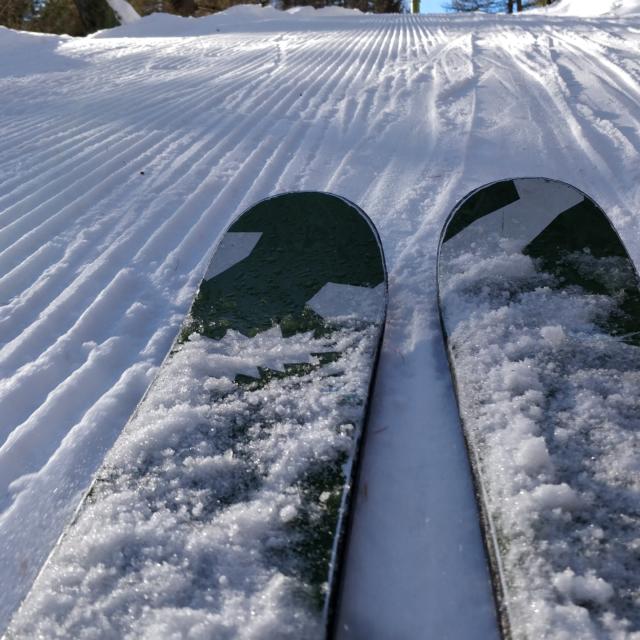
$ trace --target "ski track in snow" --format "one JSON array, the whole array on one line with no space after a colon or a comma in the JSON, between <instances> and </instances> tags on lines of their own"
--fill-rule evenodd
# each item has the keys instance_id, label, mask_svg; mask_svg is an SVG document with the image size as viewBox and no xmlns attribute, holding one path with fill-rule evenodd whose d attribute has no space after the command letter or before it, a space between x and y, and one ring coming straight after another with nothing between
<instances>
[{"instance_id":1,"label":"ski track in snow","mask_svg":"<svg viewBox=\"0 0 640 640\"><path fill-rule=\"evenodd\" d=\"M233 216L259 199L290 189L330 190L361 205L380 230L390 272L389 316L365 451L341 617L347 637L420 637L427 627L434 638L494 637L495 631L472 490L435 307L435 257L441 225L456 201L478 186L507 176L546 176L566 181L591 194L612 218L637 265L640 258L640 223L635 215L640 201L640 18L581 20L561 17L313 16L305 11L294 17L208 21L209 34L196 37L100 37L84 39L33 37L0 29L0 46L8 37L22 44L0 64L0 575L4 586L0 612L1 629L24 596L95 471L144 392L180 324L217 238ZM18 57L26 50L35 54L26 67Z\"/></svg>"}]
</instances>

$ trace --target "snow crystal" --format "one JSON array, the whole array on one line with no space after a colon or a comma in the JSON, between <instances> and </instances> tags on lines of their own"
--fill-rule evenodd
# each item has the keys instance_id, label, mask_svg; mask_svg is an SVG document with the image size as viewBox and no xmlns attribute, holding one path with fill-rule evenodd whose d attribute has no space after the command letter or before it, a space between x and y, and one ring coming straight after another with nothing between
<instances>
[{"instance_id":1,"label":"snow crystal","mask_svg":"<svg viewBox=\"0 0 640 640\"><path fill-rule=\"evenodd\" d=\"M504 388L514 395L520 395L525 393L530 389L540 389L540 383L533 362L528 360L517 362L506 362L499 374L500 377L504 383Z\"/></svg>"}]
</instances>

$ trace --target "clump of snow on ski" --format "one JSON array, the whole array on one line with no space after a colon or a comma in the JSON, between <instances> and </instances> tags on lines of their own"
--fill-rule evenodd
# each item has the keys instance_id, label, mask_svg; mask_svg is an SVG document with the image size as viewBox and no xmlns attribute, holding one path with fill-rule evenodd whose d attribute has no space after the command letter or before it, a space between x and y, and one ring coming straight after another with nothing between
<instances>
[{"instance_id":1,"label":"clump of snow on ski","mask_svg":"<svg viewBox=\"0 0 640 640\"><path fill-rule=\"evenodd\" d=\"M466 434L475 453L485 505L495 539L513 637L539 638L553 630L554 638L575 632L580 638L635 637L631 631L638 628L638 547L640 476L638 472L638 411L640 407L640 349L602 331L599 325L617 305L614 298L555 287L554 277L538 270L533 260L506 247L495 253L497 243L477 242L444 266L442 301L457 380L464 381L459 400ZM622 280L633 275L625 258L605 258L604 272ZM587 255L575 257L593 274L597 260Z\"/></svg>"},{"instance_id":2,"label":"clump of snow on ski","mask_svg":"<svg viewBox=\"0 0 640 640\"><path fill-rule=\"evenodd\" d=\"M119 637L165 637L195 629L204 635L230 638L321 637L324 589L313 584L314 550L305 539L329 509L340 508L343 492L319 491L326 465L343 464L348 478L353 442L361 427L372 361L379 336L378 325L357 328L351 327L319 339L308 333L283 339L278 327L249 338L230 330L222 341L195 335L169 357L147 397L110 454L74 524L9 629L9 637L80 637L86 630ZM259 369L284 372L286 362L309 363L310 372L301 375L273 376L263 383ZM342 354L337 360L318 366L322 354ZM237 375L255 378L255 382L234 383Z\"/></svg>"}]
</instances>

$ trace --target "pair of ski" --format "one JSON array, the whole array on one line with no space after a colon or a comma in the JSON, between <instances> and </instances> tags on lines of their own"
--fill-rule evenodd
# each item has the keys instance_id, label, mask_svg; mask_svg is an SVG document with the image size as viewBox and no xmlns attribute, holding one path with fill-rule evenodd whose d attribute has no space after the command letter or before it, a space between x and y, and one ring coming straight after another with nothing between
<instances>
[{"instance_id":1,"label":"pair of ski","mask_svg":"<svg viewBox=\"0 0 640 640\"><path fill-rule=\"evenodd\" d=\"M383 331L387 304L387 281L382 245L373 224L357 206L335 195L308 192L284 194L262 201L238 217L222 236L180 333L158 375L97 474L89 491L11 624L6 637L172 637L323 638L335 633L335 611L360 449ZM522 577L527 542L512 551L529 534L509 527L507 479L495 474L496 447L507 447L510 417L525 435L511 447L522 462L531 493L552 485L547 433L532 423L544 423L544 383L536 380L529 390L526 371L508 369L512 353L495 355L503 337L515 353L528 310L571 293L585 306L582 323L592 331L568 337L558 318L528 327L566 365L566 352L600 340L601 358L612 352L607 339L626 349L627 365L635 357L638 287L634 266L603 212L586 195L563 183L541 179L499 181L467 196L450 215L441 239L438 267L440 313L478 496L502 630L507 637L519 624L525 635L536 630L523 605L528 593ZM503 367L504 389L482 383L497 366ZM544 556L544 534L533 533L530 542ZM571 494L560 488L557 512L571 502ZM501 405L496 428L486 410ZM542 363L554 369L552 352Z\"/></svg>"}]
</instances>

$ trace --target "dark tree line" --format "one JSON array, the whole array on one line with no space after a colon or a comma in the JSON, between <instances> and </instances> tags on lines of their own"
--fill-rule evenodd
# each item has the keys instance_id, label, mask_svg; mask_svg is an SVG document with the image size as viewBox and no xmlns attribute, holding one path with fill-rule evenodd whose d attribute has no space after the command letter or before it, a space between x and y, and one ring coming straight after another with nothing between
<instances>
[{"instance_id":1,"label":"dark tree line","mask_svg":"<svg viewBox=\"0 0 640 640\"><path fill-rule=\"evenodd\" d=\"M472 12L476 11L491 12L500 12L513 13L515 9L519 12L535 6L544 6L552 4L555 0L449 0L444 6L447 10L459 12Z\"/></svg>"},{"instance_id":2,"label":"dark tree line","mask_svg":"<svg viewBox=\"0 0 640 640\"><path fill-rule=\"evenodd\" d=\"M1 25L11 28L20 28L23 23L23 19L27 14L31 4L28 0L0 0L0 25Z\"/></svg>"},{"instance_id":3,"label":"dark tree line","mask_svg":"<svg viewBox=\"0 0 640 640\"><path fill-rule=\"evenodd\" d=\"M116 26L118 22L106 0L44 0L0 0L0 24L11 28L32 31L52 33L66 33L72 35L84 35L98 29ZM83 8L88 10L83 13Z\"/></svg>"},{"instance_id":4,"label":"dark tree line","mask_svg":"<svg viewBox=\"0 0 640 640\"><path fill-rule=\"evenodd\" d=\"M106 0L0 0L0 25L15 29L53 33L66 33L72 35L85 35L100 29L110 28L118 24L117 18ZM130 4L142 15L158 12L172 13L184 16L203 16L224 10L234 5L250 2L257 4L272 4L281 9L288 9L297 6L311 6L318 8L329 6L336 6L359 9L365 12L384 13L404 12L405 8L402 0L152 0L129 0Z\"/></svg>"},{"instance_id":5,"label":"dark tree line","mask_svg":"<svg viewBox=\"0 0 640 640\"><path fill-rule=\"evenodd\" d=\"M279 0L275 3L277 7L285 10L297 6L312 6L317 9L332 6L336 6L351 9L358 9L364 12L379 13L401 13L405 11L403 0Z\"/></svg>"}]
</instances>

